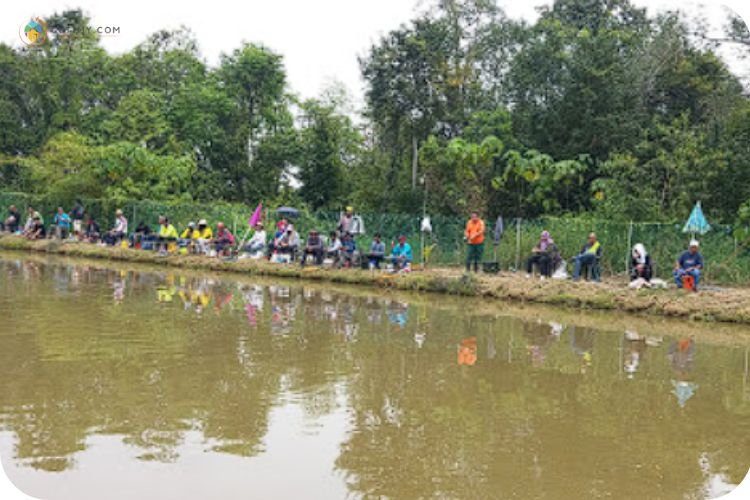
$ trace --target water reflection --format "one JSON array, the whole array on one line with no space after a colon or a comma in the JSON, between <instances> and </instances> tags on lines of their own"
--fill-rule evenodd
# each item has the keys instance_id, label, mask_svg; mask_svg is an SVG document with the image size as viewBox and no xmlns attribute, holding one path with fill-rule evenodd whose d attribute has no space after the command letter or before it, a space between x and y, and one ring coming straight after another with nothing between
<instances>
[{"instance_id":1,"label":"water reflection","mask_svg":"<svg viewBox=\"0 0 750 500\"><path fill-rule=\"evenodd\" d=\"M397 497L495 497L501 490L505 496L573 498L607 496L637 498L700 496L741 481L750 463L750 409L747 350L697 343L693 337L659 340L633 332L612 334L563 323L470 315L470 307L440 308L393 297L337 293L321 287L258 284L175 273L124 271L91 266L45 265L33 260L0 260L0 343L0 429L13 432L13 460L17 466L64 473L76 470L92 436L114 436L136 451L136 461L179 466L187 453L257 457L267 454L278 424L273 411L297 403L308 421L322 426L325 418L345 409L341 439L332 444L336 457L330 467L355 495Z\"/></svg>"}]
</instances>

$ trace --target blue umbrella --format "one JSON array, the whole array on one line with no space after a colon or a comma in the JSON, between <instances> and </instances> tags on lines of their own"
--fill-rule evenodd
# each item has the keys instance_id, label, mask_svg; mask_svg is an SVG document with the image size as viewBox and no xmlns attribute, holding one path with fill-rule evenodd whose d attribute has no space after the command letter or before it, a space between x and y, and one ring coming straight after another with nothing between
<instances>
[{"instance_id":1,"label":"blue umbrella","mask_svg":"<svg viewBox=\"0 0 750 500\"><path fill-rule=\"evenodd\" d=\"M683 233L692 233L693 235L698 234L702 235L711 230L711 226L706 219L703 213L700 202L697 202L687 222L683 228Z\"/></svg>"},{"instance_id":2,"label":"blue umbrella","mask_svg":"<svg viewBox=\"0 0 750 500\"><path fill-rule=\"evenodd\" d=\"M293 218L299 217L300 214L298 210L294 208L288 207L281 207L276 210L277 215L286 217Z\"/></svg>"}]
</instances>

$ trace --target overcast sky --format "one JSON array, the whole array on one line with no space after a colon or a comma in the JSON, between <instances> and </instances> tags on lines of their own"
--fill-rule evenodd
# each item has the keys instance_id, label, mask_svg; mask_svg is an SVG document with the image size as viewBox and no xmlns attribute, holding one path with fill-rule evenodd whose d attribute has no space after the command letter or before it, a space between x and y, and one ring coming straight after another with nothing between
<instances>
[{"instance_id":1,"label":"overcast sky","mask_svg":"<svg viewBox=\"0 0 750 500\"><path fill-rule=\"evenodd\" d=\"M120 53L128 50L159 29L170 29L185 25L195 33L202 54L209 64L216 64L220 54L230 52L244 41L261 43L283 55L291 90L305 97L314 97L332 80L338 80L346 86L356 102L361 102L362 88L357 60L378 37L408 21L431 0L253 0L167 1L145 0L109 1L77 0L28 0L3 2L0 12L0 41L16 46L20 45L18 30L32 16L45 17L56 11L80 7L91 17L93 26L119 26L120 35L102 38L102 45L112 53ZM728 0L720 2L685 0L633 0L638 5L648 7L651 12L680 8L692 17L697 15L708 19L716 29L720 29L726 14L722 4L728 5L746 19L750 18L750 5L742 6L743 0ZM535 20L537 6L549 3L541 0L498 0L510 17Z\"/></svg>"}]
</instances>

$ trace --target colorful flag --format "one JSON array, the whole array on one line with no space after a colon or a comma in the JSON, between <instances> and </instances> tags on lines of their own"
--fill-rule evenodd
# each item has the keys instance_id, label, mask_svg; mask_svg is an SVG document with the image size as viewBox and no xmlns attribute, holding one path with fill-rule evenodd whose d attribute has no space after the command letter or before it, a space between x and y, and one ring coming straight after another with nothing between
<instances>
[{"instance_id":1,"label":"colorful flag","mask_svg":"<svg viewBox=\"0 0 750 500\"><path fill-rule=\"evenodd\" d=\"M261 221L262 211L262 203L263 202L259 203L252 216L248 221L248 224L252 227L254 227L257 223Z\"/></svg>"}]
</instances>

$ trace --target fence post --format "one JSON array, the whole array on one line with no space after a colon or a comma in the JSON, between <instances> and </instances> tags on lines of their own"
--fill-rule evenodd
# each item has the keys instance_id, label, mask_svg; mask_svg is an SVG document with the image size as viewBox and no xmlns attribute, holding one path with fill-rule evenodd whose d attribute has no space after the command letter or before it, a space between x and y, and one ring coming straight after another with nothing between
<instances>
[{"instance_id":1,"label":"fence post","mask_svg":"<svg viewBox=\"0 0 750 500\"><path fill-rule=\"evenodd\" d=\"M625 272L627 273L629 269L629 263L630 251L632 247L633 225L632 219L629 224L628 231L628 239L627 250L625 254Z\"/></svg>"},{"instance_id":2,"label":"fence post","mask_svg":"<svg viewBox=\"0 0 750 500\"><path fill-rule=\"evenodd\" d=\"M521 226L521 218L516 218L516 223L517 227L516 234L516 245L515 266L515 270L518 271L520 264L520 260Z\"/></svg>"}]
</instances>

